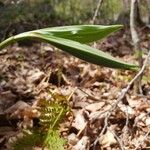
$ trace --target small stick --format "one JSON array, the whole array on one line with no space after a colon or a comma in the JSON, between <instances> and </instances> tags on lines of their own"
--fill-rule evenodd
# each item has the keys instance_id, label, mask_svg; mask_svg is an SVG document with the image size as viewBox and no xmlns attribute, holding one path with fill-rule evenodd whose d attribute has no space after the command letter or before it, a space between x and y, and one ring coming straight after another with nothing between
<instances>
[{"instance_id":1,"label":"small stick","mask_svg":"<svg viewBox=\"0 0 150 150\"><path fill-rule=\"evenodd\" d=\"M120 150L125 150L122 140L117 136L117 134L109 129L109 131L113 134L117 141L120 147Z\"/></svg>"},{"instance_id":2,"label":"small stick","mask_svg":"<svg viewBox=\"0 0 150 150\"><path fill-rule=\"evenodd\" d=\"M89 94L80 88L77 88L88 96L86 97L88 98L95 101L101 102L105 102L105 104L110 104L110 103L106 101L101 99L101 96L100 98L96 98L90 94Z\"/></svg>"},{"instance_id":3,"label":"small stick","mask_svg":"<svg viewBox=\"0 0 150 150\"><path fill-rule=\"evenodd\" d=\"M142 145L144 141L144 139L145 141L148 136L149 136L150 132L150 128L149 130L145 135L142 140L138 141L139 144L136 146L135 150L138 150L140 145Z\"/></svg>"},{"instance_id":4,"label":"small stick","mask_svg":"<svg viewBox=\"0 0 150 150\"><path fill-rule=\"evenodd\" d=\"M103 0L99 0L98 5L97 3L97 7L94 13L93 19L92 19L91 23L94 24L97 16L98 14L98 12L102 4Z\"/></svg>"},{"instance_id":5,"label":"small stick","mask_svg":"<svg viewBox=\"0 0 150 150\"><path fill-rule=\"evenodd\" d=\"M121 100L122 102L122 100L125 96L126 94L129 90L131 86L135 81L136 80L140 77L138 76L141 76L142 72L143 73L147 63L148 63L148 60L150 56L150 50L145 60L144 61L142 68L140 70L132 80L131 80L126 88L122 90L120 97L119 96L116 102L115 102L107 113L104 121L104 126L101 132L97 138L94 143L94 147L93 149L95 150L96 148L97 143L99 140L99 136L100 138L103 133L104 133L108 126L108 122L109 118L110 117L112 112L118 105Z\"/></svg>"}]
</instances>

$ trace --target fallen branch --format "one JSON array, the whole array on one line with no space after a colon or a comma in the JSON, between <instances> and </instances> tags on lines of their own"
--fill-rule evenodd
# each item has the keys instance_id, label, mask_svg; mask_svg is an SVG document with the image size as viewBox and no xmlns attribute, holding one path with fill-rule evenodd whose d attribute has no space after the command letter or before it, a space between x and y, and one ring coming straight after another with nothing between
<instances>
[{"instance_id":1,"label":"fallen branch","mask_svg":"<svg viewBox=\"0 0 150 150\"><path fill-rule=\"evenodd\" d=\"M114 109L118 106L119 102L121 102L125 96L126 94L129 90L132 84L138 79L141 74L143 74L143 73L148 62L148 60L150 56L150 50L145 60L144 61L142 68L140 70L133 79L129 82L128 86L124 89L122 91L116 102L114 103L110 109L109 111L108 109L104 122L104 126L101 132L95 141L93 147L94 147L93 149L95 150L96 148L97 142L98 142L100 137L103 135L106 130L108 126L108 121ZM101 115L99 114L97 117L98 117Z\"/></svg>"}]
</instances>

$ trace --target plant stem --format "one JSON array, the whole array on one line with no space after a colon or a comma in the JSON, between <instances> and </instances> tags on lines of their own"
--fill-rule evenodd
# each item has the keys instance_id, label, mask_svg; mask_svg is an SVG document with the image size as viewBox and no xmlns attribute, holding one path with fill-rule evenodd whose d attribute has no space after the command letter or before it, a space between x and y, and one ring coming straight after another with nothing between
<instances>
[{"instance_id":1,"label":"plant stem","mask_svg":"<svg viewBox=\"0 0 150 150\"><path fill-rule=\"evenodd\" d=\"M1 50L7 46L11 44L15 43L14 36L13 36L9 38L0 43L0 50Z\"/></svg>"}]
</instances>

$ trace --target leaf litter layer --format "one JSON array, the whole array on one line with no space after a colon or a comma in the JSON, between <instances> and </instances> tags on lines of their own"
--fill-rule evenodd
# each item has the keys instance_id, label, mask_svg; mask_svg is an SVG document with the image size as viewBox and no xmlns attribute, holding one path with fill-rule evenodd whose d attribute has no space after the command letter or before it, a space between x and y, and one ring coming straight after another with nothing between
<instances>
[{"instance_id":1,"label":"leaf litter layer","mask_svg":"<svg viewBox=\"0 0 150 150\"><path fill-rule=\"evenodd\" d=\"M0 123L0 138L1 148L10 149L12 143L22 136L21 128L22 129L37 127L39 117L38 108L40 100L45 99L49 101L53 98L51 92L56 94L58 99L64 98L70 96L69 104L72 111L60 126L59 131L64 138L68 141L64 148L69 149L93 149L94 142L101 132L104 126L104 121L106 113L119 96L121 90L125 88L127 84L133 77L135 73L128 71L122 71L100 67L87 63L47 45L48 44L36 44L31 47L19 47L16 45L3 50L0 55L0 71L1 69L0 78L0 117L2 121ZM144 96L138 96L133 94L132 87L125 98L112 113L109 120L107 130L99 138L96 149L118 149L122 148L127 149L146 148L150 146L149 139L149 132L150 120L149 115L150 85L149 78L150 66L144 71L143 86ZM126 61L135 63L135 59L132 50L132 46L130 43L129 35L123 35L127 37L122 39L122 31L98 44L97 47L105 47L105 50L111 52L115 55L120 56ZM148 42L147 36L142 35L143 41L141 45L145 52L148 48L147 44ZM41 144L35 143L34 149L41 148Z\"/></svg>"}]
</instances>

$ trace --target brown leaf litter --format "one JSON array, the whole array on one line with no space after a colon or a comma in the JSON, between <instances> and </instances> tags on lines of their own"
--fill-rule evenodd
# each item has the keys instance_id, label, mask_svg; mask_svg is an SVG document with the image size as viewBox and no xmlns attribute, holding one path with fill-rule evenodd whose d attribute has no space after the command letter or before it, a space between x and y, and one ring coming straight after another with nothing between
<instances>
[{"instance_id":1,"label":"brown leaf litter","mask_svg":"<svg viewBox=\"0 0 150 150\"><path fill-rule=\"evenodd\" d=\"M38 102L42 99L51 100L50 90L63 96L70 95L69 105L71 106L72 113L64 123L60 125L60 133L69 141L65 149L83 150L104 149L109 150L126 149L130 150L135 149L148 149L150 146L150 138L149 134L150 124L150 82L149 77L150 69L149 65L144 72L143 83L142 87L145 95L134 95L132 88L128 92L122 102L119 103L116 108L112 111L105 131L101 134L104 127L107 114L118 97L121 90L125 88L130 80L132 79L135 73L130 71L116 70L97 66L80 60L70 55L55 49L47 44L36 44L31 47L18 47L18 45L14 45L4 49L0 56L0 118L2 122L0 122L0 149L9 149L9 139L16 136L21 133L21 128L31 128L37 125L36 119L40 116L37 110ZM136 62L135 58L132 51L132 45L128 34L122 37L123 33L120 32L115 35L110 37L96 46L102 48L106 51L112 52L114 55L121 56L125 61ZM147 37L143 35L141 46L147 52ZM94 142L98 137L98 143L94 146ZM41 149L36 144L35 149Z\"/></svg>"}]
</instances>

